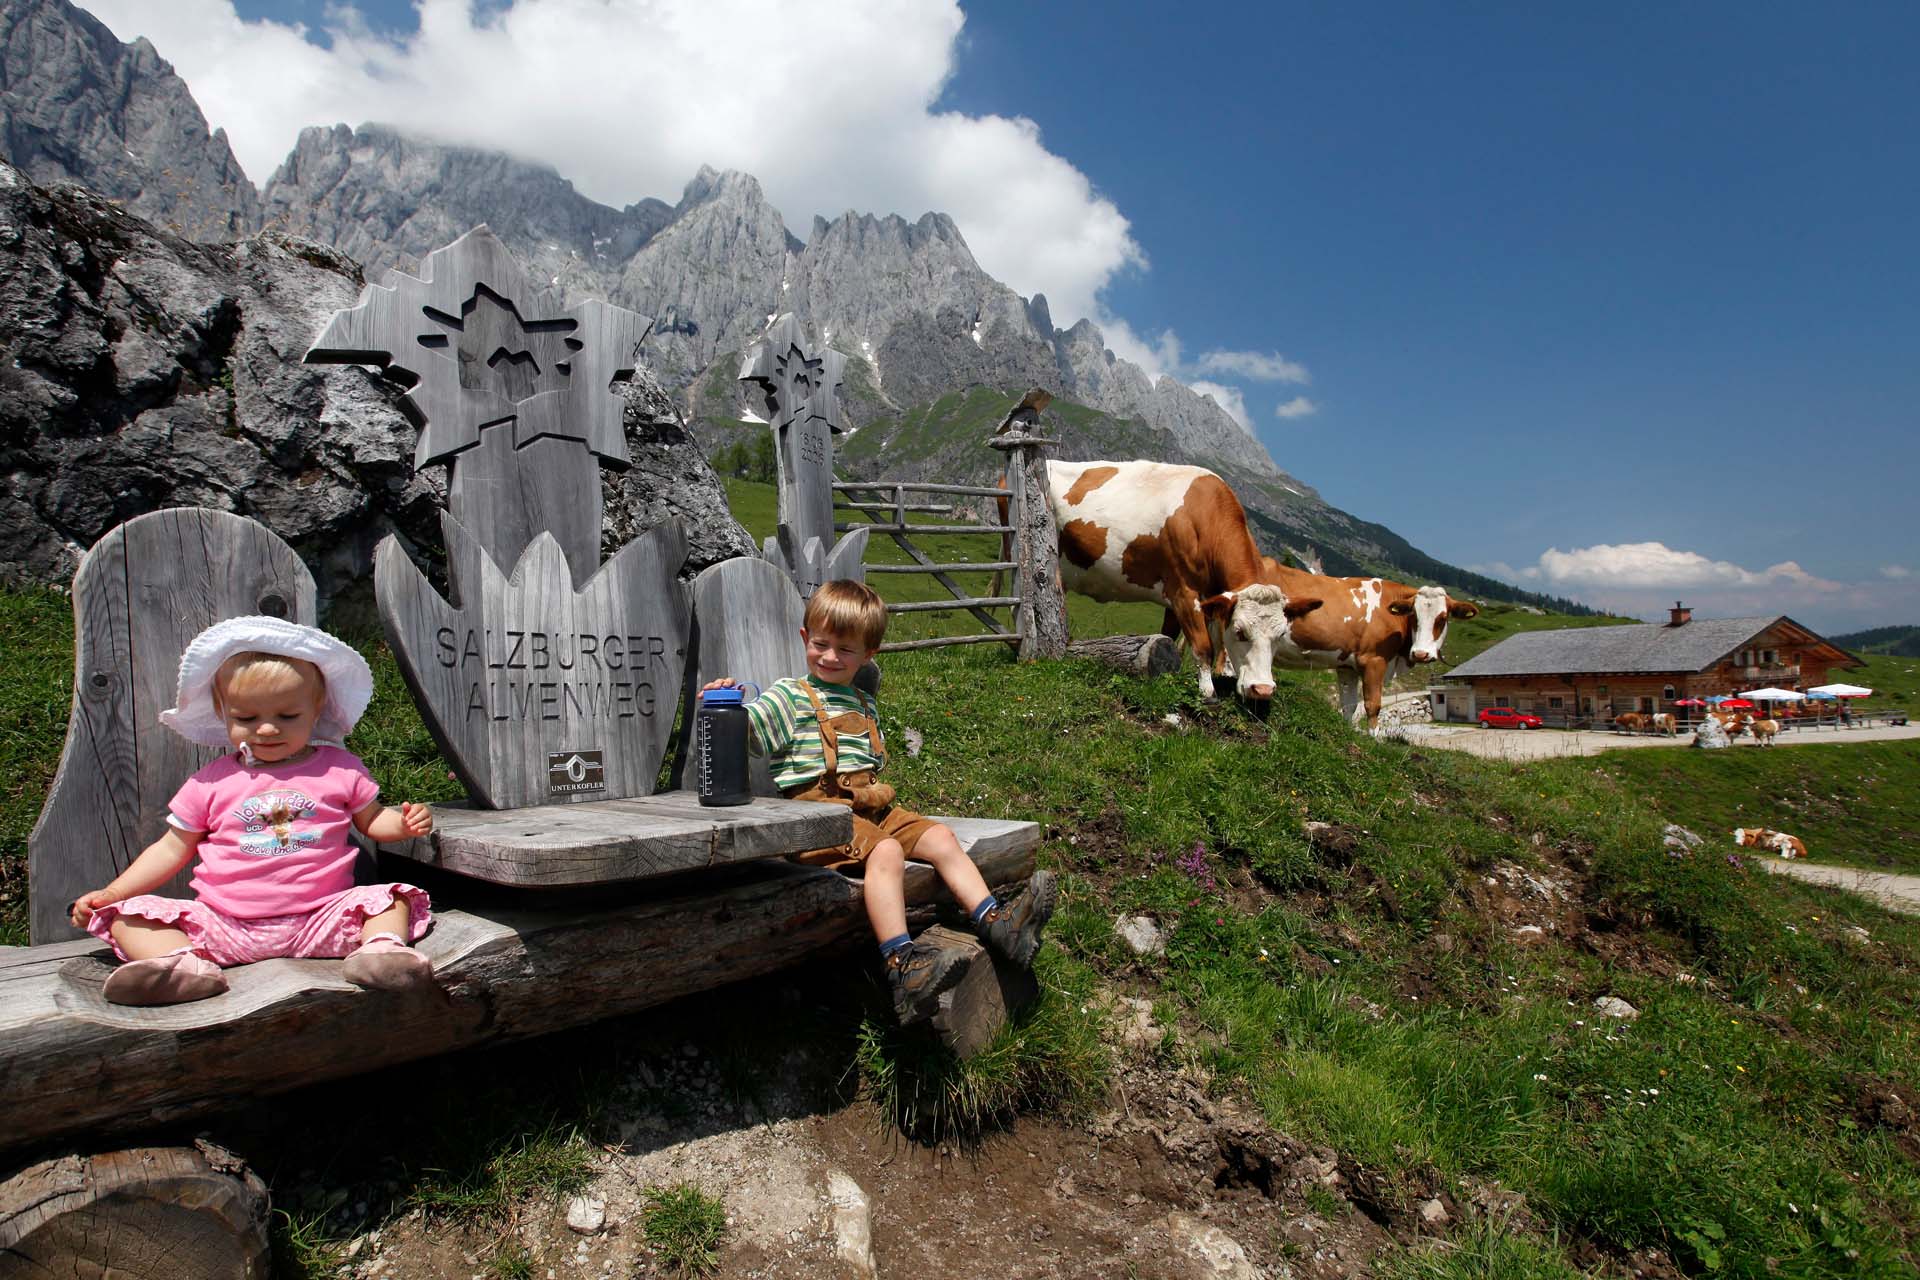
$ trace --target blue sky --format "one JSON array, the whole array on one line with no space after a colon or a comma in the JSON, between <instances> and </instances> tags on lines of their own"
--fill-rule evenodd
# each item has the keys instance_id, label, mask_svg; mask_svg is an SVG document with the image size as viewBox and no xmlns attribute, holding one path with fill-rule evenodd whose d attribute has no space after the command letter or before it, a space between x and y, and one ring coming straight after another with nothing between
<instances>
[{"instance_id":1,"label":"blue sky","mask_svg":"<svg viewBox=\"0 0 1920 1280\"><path fill-rule=\"evenodd\" d=\"M1784 611L1825 630L1920 620L1920 525L1912 511L1920 461L1920 97L1912 70L1920 8L1905 4L1119 6L888 1L892 7L768 6L829 55L790 83L750 39L719 50L706 84L722 99L759 74L796 102L820 95L821 134L873 132L806 174L783 174L778 151L704 157L757 173L798 233L819 213L952 211L985 265L1018 290L1077 300L1128 354L1221 390L1282 465L1355 514L1384 523L1432 554L1537 588L1649 616L1677 596L1716 614ZM394 85L432 65L419 14L399 0L182 0L171 31L130 0L86 3L125 38L143 21L260 182L292 136L243 145L235 73L181 52L183 22L261 33L261 22L304 22L311 45L403 50L374 69L372 84ZM655 164L569 149L569 128L502 144L546 158L598 200L674 199L698 152L731 148L698 117L653 108L617 138ZM513 32L526 59L541 59L538 30L513 18L631 8L620 38L654 43L638 4L503 0L469 16L458 0L430 0L429 28ZM979 164L956 179L884 158L944 140ZM1045 222L1006 221L993 189L1032 178ZM821 65L872 92L874 116L817 77ZM916 110L928 132L899 147L888 122ZM310 124L351 112L315 89ZM450 128L420 109L420 128ZM341 24L351 6L369 30Z\"/></svg>"}]
</instances>

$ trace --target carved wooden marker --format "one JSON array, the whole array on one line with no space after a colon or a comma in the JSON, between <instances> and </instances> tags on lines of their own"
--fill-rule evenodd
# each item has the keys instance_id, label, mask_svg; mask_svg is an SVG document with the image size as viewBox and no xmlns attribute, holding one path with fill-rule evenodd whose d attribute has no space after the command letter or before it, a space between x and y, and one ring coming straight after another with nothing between
<instances>
[{"instance_id":1,"label":"carved wooden marker","mask_svg":"<svg viewBox=\"0 0 1920 1280\"><path fill-rule=\"evenodd\" d=\"M833 512L833 434L847 430L838 396L847 357L829 348L816 348L793 312L777 317L744 357L739 380L758 383L768 401L770 429L774 432L779 501L778 534L765 542L764 557L783 568L804 600L824 581L845 578L864 580L862 565L868 533L857 529L836 545Z\"/></svg>"},{"instance_id":2,"label":"carved wooden marker","mask_svg":"<svg viewBox=\"0 0 1920 1280\"><path fill-rule=\"evenodd\" d=\"M684 533L676 521L651 530L600 564L600 466L630 466L614 383L630 378L649 320L597 301L559 310L484 226L429 256L421 279L396 273L332 319L307 361L378 364L412 384L404 404L422 427L414 465L448 465L450 512L443 517L452 603L440 597L391 536L376 551L376 591L384 626L429 728L476 802L496 808L650 795L671 728L685 658L689 603L675 576L685 557Z\"/></svg>"}]
</instances>

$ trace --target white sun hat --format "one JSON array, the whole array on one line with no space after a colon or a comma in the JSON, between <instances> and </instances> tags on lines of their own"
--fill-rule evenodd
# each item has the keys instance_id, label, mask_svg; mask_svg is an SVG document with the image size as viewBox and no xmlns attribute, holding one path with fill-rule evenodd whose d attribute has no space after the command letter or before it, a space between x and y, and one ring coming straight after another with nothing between
<instances>
[{"instance_id":1,"label":"white sun hat","mask_svg":"<svg viewBox=\"0 0 1920 1280\"><path fill-rule=\"evenodd\" d=\"M237 654L257 651L314 663L324 677L325 698L313 732L313 740L342 743L370 702L373 690L372 672L360 654L345 643L317 629L270 616L245 616L222 620L199 634L187 647L181 658L175 707L159 712L160 723L191 741L207 746L226 747L229 741L227 728L213 701L214 678L223 662Z\"/></svg>"}]
</instances>

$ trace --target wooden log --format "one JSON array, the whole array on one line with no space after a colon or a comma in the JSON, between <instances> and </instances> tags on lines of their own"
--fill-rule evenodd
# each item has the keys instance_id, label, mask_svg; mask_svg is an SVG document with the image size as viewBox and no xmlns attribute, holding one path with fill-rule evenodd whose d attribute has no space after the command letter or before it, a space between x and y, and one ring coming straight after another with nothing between
<instances>
[{"instance_id":1,"label":"wooden log","mask_svg":"<svg viewBox=\"0 0 1920 1280\"><path fill-rule=\"evenodd\" d=\"M1179 645L1174 638L1160 634L1097 637L1074 642L1067 647L1066 656L1093 659L1140 677L1149 678L1177 670L1181 659Z\"/></svg>"},{"instance_id":2,"label":"wooden log","mask_svg":"<svg viewBox=\"0 0 1920 1280\"><path fill-rule=\"evenodd\" d=\"M345 981L337 960L273 960L229 970L230 991L210 1000L155 1009L108 1005L100 996L111 954L94 940L0 950L0 1146L21 1147L110 1123L119 1131L217 1111L229 1098L275 1093L461 1048L536 1035L642 1009L785 967L812 952L853 943L868 931L859 883L829 871L773 861L657 884L623 899L598 890L592 907L441 910L422 945L445 993L406 997L360 990ZM1010 892L1030 875L1040 830L1032 823L945 818L996 892ZM931 867L910 863L905 885L912 918L925 922L933 903L948 898Z\"/></svg>"},{"instance_id":3,"label":"wooden log","mask_svg":"<svg viewBox=\"0 0 1920 1280\"><path fill-rule=\"evenodd\" d=\"M261 1179L231 1154L203 1140L190 1147L145 1147L91 1155L69 1154L29 1166L0 1183L0 1280L92 1276L147 1280L252 1280L269 1275L268 1194Z\"/></svg>"},{"instance_id":4,"label":"wooden log","mask_svg":"<svg viewBox=\"0 0 1920 1280\"><path fill-rule=\"evenodd\" d=\"M1038 984L1031 971L996 959L973 935L940 925L922 931L915 944L961 952L967 973L955 987L939 996L936 1012L931 1016L931 1025L957 1057L968 1059L985 1047L1005 1024L1009 1014L1038 997Z\"/></svg>"},{"instance_id":5,"label":"wooden log","mask_svg":"<svg viewBox=\"0 0 1920 1280\"><path fill-rule=\"evenodd\" d=\"M1003 490L993 486L966 485L904 481L848 481L834 483L833 488L841 492L891 492L896 488L912 492L927 492L989 497L1005 496Z\"/></svg>"}]
</instances>

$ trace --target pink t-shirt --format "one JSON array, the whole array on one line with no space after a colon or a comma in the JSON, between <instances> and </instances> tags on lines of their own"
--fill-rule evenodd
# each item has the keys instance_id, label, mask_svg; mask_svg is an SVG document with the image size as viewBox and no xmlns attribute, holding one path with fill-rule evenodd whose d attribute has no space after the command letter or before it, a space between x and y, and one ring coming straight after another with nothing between
<instances>
[{"instance_id":1,"label":"pink t-shirt","mask_svg":"<svg viewBox=\"0 0 1920 1280\"><path fill-rule=\"evenodd\" d=\"M185 831L206 833L198 848L199 863L191 882L197 898L227 915L249 919L313 911L330 898L352 887L356 850L348 838L352 815L376 799L380 790L359 758L340 747L322 746L297 764L245 765L237 753L217 759L194 774L169 803L172 824Z\"/></svg>"}]
</instances>

